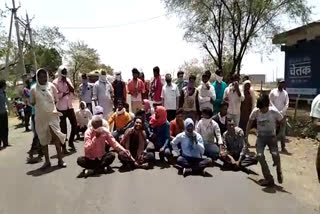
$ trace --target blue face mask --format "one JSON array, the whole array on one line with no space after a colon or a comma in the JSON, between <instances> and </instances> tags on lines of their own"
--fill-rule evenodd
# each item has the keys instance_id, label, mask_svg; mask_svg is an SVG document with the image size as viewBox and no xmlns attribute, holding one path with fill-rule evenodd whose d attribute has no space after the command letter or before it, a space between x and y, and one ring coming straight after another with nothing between
<instances>
[{"instance_id":1,"label":"blue face mask","mask_svg":"<svg viewBox=\"0 0 320 214\"><path fill-rule=\"evenodd\" d=\"M86 79L84 79L82 80L83 84L87 84L88 82L88 80Z\"/></svg>"}]
</instances>

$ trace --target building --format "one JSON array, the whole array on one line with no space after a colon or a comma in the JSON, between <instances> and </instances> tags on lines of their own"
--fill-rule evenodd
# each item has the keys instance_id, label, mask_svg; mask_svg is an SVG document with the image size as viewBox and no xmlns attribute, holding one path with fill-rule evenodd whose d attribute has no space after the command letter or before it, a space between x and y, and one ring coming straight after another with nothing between
<instances>
[{"instance_id":1,"label":"building","mask_svg":"<svg viewBox=\"0 0 320 214\"><path fill-rule=\"evenodd\" d=\"M288 92L290 97L293 98L297 97L298 95L303 99L309 100L314 98L318 94L320 93L320 86L319 82L320 76L320 56L319 52L320 48L320 22L314 22L309 24L284 32L274 36L273 40L273 44L281 44L281 51L285 51L285 74L284 74Z\"/></svg>"}]
</instances>

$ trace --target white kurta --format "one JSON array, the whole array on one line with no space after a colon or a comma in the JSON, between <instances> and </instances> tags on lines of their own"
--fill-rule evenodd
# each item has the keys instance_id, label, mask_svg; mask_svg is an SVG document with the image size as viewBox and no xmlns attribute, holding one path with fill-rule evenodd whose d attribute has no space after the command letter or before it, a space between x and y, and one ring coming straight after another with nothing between
<instances>
[{"instance_id":1,"label":"white kurta","mask_svg":"<svg viewBox=\"0 0 320 214\"><path fill-rule=\"evenodd\" d=\"M112 98L113 94L113 88L109 81L103 82L99 80L94 84L93 91L93 99L96 99L98 103L99 106L103 107L104 115L103 113L104 118L108 118L107 117L113 110L113 102Z\"/></svg>"},{"instance_id":2,"label":"white kurta","mask_svg":"<svg viewBox=\"0 0 320 214\"><path fill-rule=\"evenodd\" d=\"M47 93L43 91L36 86L31 89L32 97L31 103L35 103L35 126L38 137L42 146L47 145L52 142L52 137L50 129L51 129L63 144L65 141L65 134L62 133L60 127L60 117L61 113L57 112L55 104L55 99L57 94L57 90L52 83L48 83L48 88Z\"/></svg>"}]
</instances>

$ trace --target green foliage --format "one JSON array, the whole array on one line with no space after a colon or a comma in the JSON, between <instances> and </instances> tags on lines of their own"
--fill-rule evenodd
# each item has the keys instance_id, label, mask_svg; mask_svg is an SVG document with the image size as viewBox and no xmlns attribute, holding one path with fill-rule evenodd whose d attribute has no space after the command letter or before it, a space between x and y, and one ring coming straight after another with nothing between
<instances>
[{"instance_id":1,"label":"green foliage","mask_svg":"<svg viewBox=\"0 0 320 214\"><path fill-rule=\"evenodd\" d=\"M184 71L185 75L184 74L185 79L188 79L190 75L195 75L197 77L196 82L197 87L199 85L201 80L201 76L205 69L203 65L200 63L199 63L198 59L192 59L188 61L183 62L185 63L179 67L179 71L180 70Z\"/></svg>"},{"instance_id":2,"label":"green foliage","mask_svg":"<svg viewBox=\"0 0 320 214\"><path fill-rule=\"evenodd\" d=\"M36 44L42 46L46 47L50 49L53 48L57 50L60 54L63 54L63 46L66 42L66 39L64 35L60 32L58 27L52 27L44 26L38 29L33 32L34 36L34 38L33 38Z\"/></svg>"},{"instance_id":3,"label":"green foliage","mask_svg":"<svg viewBox=\"0 0 320 214\"><path fill-rule=\"evenodd\" d=\"M109 65L102 64L98 65L98 69L102 69L106 71L108 73L106 74L113 75L113 73L114 69Z\"/></svg>"},{"instance_id":4,"label":"green foliage","mask_svg":"<svg viewBox=\"0 0 320 214\"><path fill-rule=\"evenodd\" d=\"M242 60L247 50L252 46L253 42L262 40L265 38L269 38L283 27L284 23L281 23L280 18L287 16L297 21L298 19L305 24L309 19L311 9L307 5L306 0L212 0L187 0L183 1L177 0L162 0L165 4L168 10L175 13L181 18L182 26L185 31L184 37L187 41L200 43L212 59L215 65L221 69L230 71L230 75L236 72L240 72Z\"/></svg>"}]
</instances>

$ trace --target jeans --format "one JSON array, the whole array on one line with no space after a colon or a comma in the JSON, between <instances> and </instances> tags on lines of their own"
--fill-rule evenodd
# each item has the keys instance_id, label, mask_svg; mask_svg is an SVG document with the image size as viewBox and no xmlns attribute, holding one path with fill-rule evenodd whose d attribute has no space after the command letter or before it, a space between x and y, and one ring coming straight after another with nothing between
<instances>
[{"instance_id":1,"label":"jeans","mask_svg":"<svg viewBox=\"0 0 320 214\"><path fill-rule=\"evenodd\" d=\"M240 114L229 114L228 112L227 118L232 119L234 122L235 126L239 126L240 120Z\"/></svg>"},{"instance_id":2,"label":"jeans","mask_svg":"<svg viewBox=\"0 0 320 214\"><path fill-rule=\"evenodd\" d=\"M191 168L193 172L197 173L202 171L212 163L212 162L210 159L206 158L196 158L184 156L179 156L177 159L177 164L183 168Z\"/></svg>"},{"instance_id":3,"label":"jeans","mask_svg":"<svg viewBox=\"0 0 320 214\"><path fill-rule=\"evenodd\" d=\"M285 148L286 132L286 122L284 122L280 128L280 125L277 129L277 140L281 142L281 147L282 149Z\"/></svg>"},{"instance_id":4,"label":"jeans","mask_svg":"<svg viewBox=\"0 0 320 214\"><path fill-rule=\"evenodd\" d=\"M30 106L26 106L24 109L24 113L25 115L24 119L25 123L25 130L28 131L29 129L30 122L30 118L32 114L32 108Z\"/></svg>"},{"instance_id":5,"label":"jeans","mask_svg":"<svg viewBox=\"0 0 320 214\"><path fill-rule=\"evenodd\" d=\"M213 161L218 159L220 154L220 150L217 144L204 144L205 150L204 155L212 159Z\"/></svg>"},{"instance_id":6,"label":"jeans","mask_svg":"<svg viewBox=\"0 0 320 214\"><path fill-rule=\"evenodd\" d=\"M70 147L74 147L74 139L77 132L77 122L75 114L74 109L70 109L66 110L62 110L64 111L57 110L63 114L60 118L60 125L62 133L66 134L67 136L67 123L66 119L68 118L70 122L71 126L71 131L69 139L69 145ZM65 150L66 146L66 145L64 144L62 145Z\"/></svg>"},{"instance_id":7,"label":"jeans","mask_svg":"<svg viewBox=\"0 0 320 214\"><path fill-rule=\"evenodd\" d=\"M281 171L281 164L280 157L278 149L277 141L275 136L259 136L257 137L256 146L257 158L261 166L262 172L265 179L273 179L272 175L271 174L267 163L265 159L264 151L266 146L268 146L270 150L270 152L272 156L273 161L277 169L277 171Z\"/></svg>"},{"instance_id":8,"label":"jeans","mask_svg":"<svg viewBox=\"0 0 320 214\"><path fill-rule=\"evenodd\" d=\"M115 154L112 152L108 152L100 160L97 158L94 160L92 160L88 158L83 156L84 157L79 157L77 160L77 164L83 168L88 169L94 169L106 167L110 166L113 162L115 158Z\"/></svg>"},{"instance_id":9,"label":"jeans","mask_svg":"<svg viewBox=\"0 0 320 214\"><path fill-rule=\"evenodd\" d=\"M149 142L146 149L147 153L152 153L155 157L155 152L158 151L159 151L159 153L160 159L163 159L165 156L168 160L173 158L173 156L170 148L168 147L163 150L165 151L160 152L160 148L155 148L157 147L153 144L155 143Z\"/></svg>"},{"instance_id":10,"label":"jeans","mask_svg":"<svg viewBox=\"0 0 320 214\"><path fill-rule=\"evenodd\" d=\"M0 128L0 147L2 142L3 146L4 147L8 146L8 136L9 132L8 123L8 116L7 112L3 113L0 113L0 119L1 123Z\"/></svg>"},{"instance_id":11,"label":"jeans","mask_svg":"<svg viewBox=\"0 0 320 214\"><path fill-rule=\"evenodd\" d=\"M35 154L39 154L41 156L43 155L42 148L42 147L39 140L38 136L35 129L35 115L32 115L31 117L33 133L34 133L31 147L28 153L31 155Z\"/></svg>"}]
</instances>

